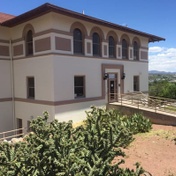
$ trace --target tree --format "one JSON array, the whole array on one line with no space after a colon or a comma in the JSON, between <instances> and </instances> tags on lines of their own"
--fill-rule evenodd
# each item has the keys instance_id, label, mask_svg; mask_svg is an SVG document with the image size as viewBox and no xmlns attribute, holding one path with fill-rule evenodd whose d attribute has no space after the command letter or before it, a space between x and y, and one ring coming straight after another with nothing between
<instances>
[{"instance_id":1,"label":"tree","mask_svg":"<svg viewBox=\"0 0 176 176\"><path fill-rule=\"evenodd\" d=\"M176 83L170 82L169 82L166 80L162 80L156 81L157 80L153 81L155 82L149 83L149 94L152 96L163 97L165 98L176 99Z\"/></svg>"}]
</instances>

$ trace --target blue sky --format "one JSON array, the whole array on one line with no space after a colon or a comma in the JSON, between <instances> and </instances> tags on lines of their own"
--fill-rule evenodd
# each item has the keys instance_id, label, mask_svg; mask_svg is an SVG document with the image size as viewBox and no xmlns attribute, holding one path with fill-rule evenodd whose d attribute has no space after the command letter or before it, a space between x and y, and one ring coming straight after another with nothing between
<instances>
[{"instance_id":1,"label":"blue sky","mask_svg":"<svg viewBox=\"0 0 176 176\"><path fill-rule=\"evenodd\" d=\"M91 16L108 21L122 25L126 25L131 28L152 34L157 35L161 37L166 38L166 41L157 42L149 44L149 70L172 71L176 71L176 8L176 0L144 0L146 1L138 0L76 0L47 0L49 1L41 0L31 0L27 1L21 0L0 0L0 12L2 12L15 15L19 15L23 13L41 5L47 2L65 8L81 13L84 9L85 14Z\"/></svg>"}]
</instances>

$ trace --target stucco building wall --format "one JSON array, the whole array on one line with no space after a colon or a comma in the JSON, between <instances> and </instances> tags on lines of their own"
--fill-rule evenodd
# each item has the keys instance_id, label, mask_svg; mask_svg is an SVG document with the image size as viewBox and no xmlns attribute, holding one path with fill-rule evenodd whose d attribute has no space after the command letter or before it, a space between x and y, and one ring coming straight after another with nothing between
<instances>
[{"instance_id":1,"label":"stucco building wall","mask_svg":"<svg viewBox=\"0 0 176 176\"><path fill-rule=\"evenodd\" d=\"M42 114L45 110L49 112L51 120L55 118L61 121L66 121L71 119L78 122L86 117L85 111L90 109L90 105L104 106L109 102L110 78L104 80L104 75L107 74L114 76L115 92L117 94L125 93L134 91L134 76L139 79L138 86L140 91L148 91L148 42L163 40L162 38L121 26L73 12L49 4L45 4L40 7L4 23L0 27L0 111L0 124L3 123L3 117L7 118L3 130L15 127L15 119L22 119L22 124L26 129L29 124L28 122L37 116ZM83 37L83 54L74 54L74 42L73 31L77 28L81 30ZM85 93L84 97L76 98L74 91L74 76L84 76L84 84ZM100 37L101 52L100 56L93 56L93 43L92 36L95 31ZM35 86L35 95L32 99L28 97L27 81L28 77L34 78ZM113 36L115 43L115 58L109 57L109 36ZM33 51L31 55L27 55L27 35L28 31L32 31L32 45ZM124 38L128 44L128 54L127 59L122 59L122 41ZM134 54L134 50L133 45L134 41L138 41L139 51L139 59L135 61Z\"/></svg>"}]
</instances>

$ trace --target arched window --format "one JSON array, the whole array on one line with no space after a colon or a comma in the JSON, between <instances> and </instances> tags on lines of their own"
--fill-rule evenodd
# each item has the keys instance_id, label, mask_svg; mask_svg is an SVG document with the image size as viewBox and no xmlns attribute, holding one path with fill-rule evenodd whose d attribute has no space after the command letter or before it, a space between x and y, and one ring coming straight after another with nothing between
<instances>
[{"instance_id":1,"label":"arched window","mask_svg":"<svg viewBox=\"0 0 176 176\"><path fill-rule=\"evenodd\" d=\"M101 48L100 42L100 38L98 34L99 33L94 32L96 33L93 33L93 55L96 56L100 56L101 51L100 47Z\"/></svg>"},{"instance_id":2,"label":"arched window","mask_svg":"<svg viewBox=\"0 0 176 176\"><path fill-rule=\"evenodd\" d=\"M109 38L109 57L114 58L115 56L115 50L116 52L115 47L115 41L113 37L111 35Z\"/></svg>"},{"instance_id":3,"label":"arched window","mask_svg":"<svg viewBox=\"0 0 176 176\"><path fill-rule=\"evenodd\" d=\"M137 42L135 41L134 40L133 47L133 56L134 60L139 60L139 47Z\"/></svg>"},{"instance_id":4,"label":"arched window","mask_svg":"<svg viewBox=\"0 0 176 176\"><path fill-rule=\"evenodd\" d=\"M26 55L33 55L33 34L32 30L29 30L26 35Z\"/></svg>"},{"instance_id":5,"label":"arched window","mask_svg":"<svg viewBox=\"0 0 176 176\"><path fill-rule=\"evenodd\" d=\"M83 40L82 33L80 29L76 28L75 30L74 28L73 36L74 40L73 38L74 42L74 53L77 54L83 54Z\"/></svg>"},{"instance_id":6,"label":"arched window","mask_svg":"<svg viewBox=\"0 0 176 176\"><path fill-rule=\"evenodd\" d=\"M128 59L128 45L126 40L124 38L122 41L122 59Z\"/></svg>"}]
</instances>

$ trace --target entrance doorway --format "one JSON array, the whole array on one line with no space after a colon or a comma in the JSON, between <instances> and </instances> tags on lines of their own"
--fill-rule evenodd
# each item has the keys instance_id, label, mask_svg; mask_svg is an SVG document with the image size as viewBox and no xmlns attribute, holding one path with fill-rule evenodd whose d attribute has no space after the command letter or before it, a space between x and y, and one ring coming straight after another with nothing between
<instances>
[{"instance_id":1,"label":"entrance doorway","mask_svg":"<svg viewBox=\"0 0 176 176\"><path fill-rule=\"evenodd\" d=\"M108 102L114 102L118 101L118 97L117 92L118 94L117 85L117 81L118 83L117 78L117 74L115 73L109 73L108 76L109 80L108 78L108 96L109 94L108 98Z\"/></svg>"},{"instance_id":2,"label":"entrance doorway","mask_svg":"<svg viewBox=\"0 0 176 176\"><path fill-rule=\"evenodd\" d=\"M17 133L18 134L22 134L23 132L23 131L21 128L23 127L23 124L22 119L17 118L17 129L21 129L21 130L18 130Z\"/></svg>"},{"instance_id":3,"label":"entrance doorway","mask_svg":"<svg viewBox=\"0 0 176 176\"><path fill-rule=\"evenodd\" d=\"M136 91L140 91L140 90L139 83L140 85L139 80L139 76L134 76L133 79L133 90Z\"/></svg>"}]
</instances>

